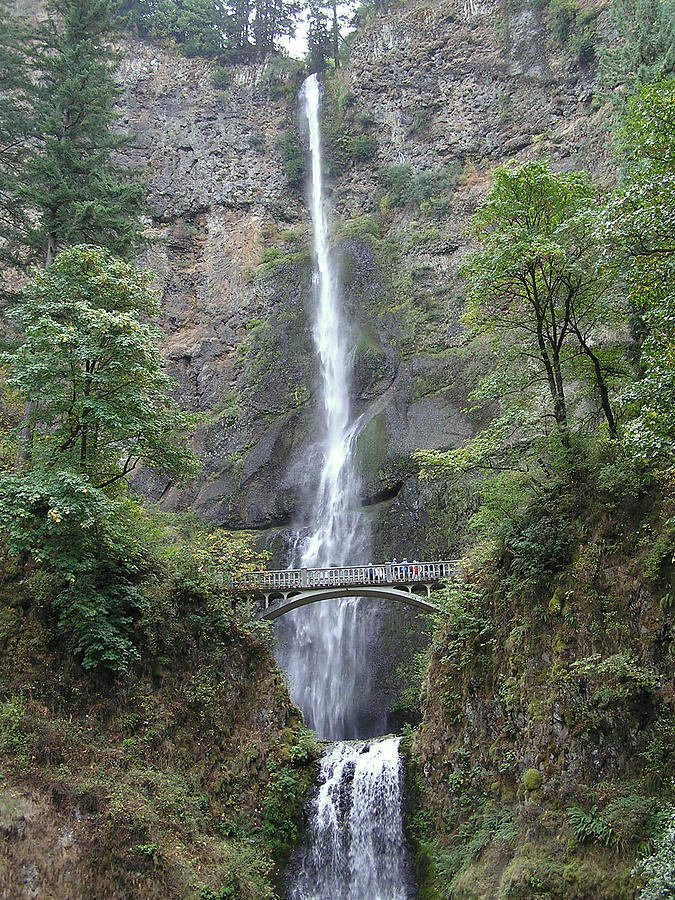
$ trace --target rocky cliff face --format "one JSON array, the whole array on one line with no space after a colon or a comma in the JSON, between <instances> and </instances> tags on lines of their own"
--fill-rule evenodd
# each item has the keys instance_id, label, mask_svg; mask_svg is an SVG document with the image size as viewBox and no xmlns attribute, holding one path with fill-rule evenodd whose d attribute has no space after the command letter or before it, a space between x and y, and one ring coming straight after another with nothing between
<instances>
[{"instance_id":1,"label":"rocky cliff face","mask_svg":"<svg viewBox=\"0 0 675 900\"><path fill-rule=\"evenodd\" d=\"M472 381L471 362L462 354L460 325L462 286L456 271L469 245L463 229L489 183L489 171L501 161L547 155L561 168L587 167L607 178L605 114L594 106L594 66L583 66L552 39L540 4L492 2L459 4L411 2L371 18L354 42L350 62L327 84L324 116L336 238L341 256L345 301L355 335L354 406L367 423L358 446L364 501L371 510L375 554L452 554L457 548L465 515L443 508L437 485L419 487L408 455L417 447L451 447L473 433L477 420L464 411ZM159 482L144 472L138 484L169 509L192 505L200 515L228 526L272 530L267 541L283 555L284 529L299 517L317 470L314 427L317 402L308 308L310 259L297 115L298 66L277 59L232 68L230 84L221 91L211 86L211 64L137 42L127 45L120 76L125 91L120 104L124 126L138 137L130 154L149 182L155 242L147 257L163 291L167 358L185 402L207 415L196 442L205 465L201 480L187 488Z\"/></svg>"},{"instance_id":2,"label":"rocky cliff face","mask_svg":"<svg viewBox=\"0 0 675 900\"><path fill-rule=\"evenodd\" d=\"M589 483L579 485L573 504L565 509L574 523L566 562L557 572L550 552L545 566L535 564L527 577L518 568L520 551L507 548L467 576L465 587L450 599L449 615L434 637L424 697L424 719L412 743L409 785L419 791L425 811L411 818L411 836L421 851L420 898L478 900L537 897L549 900L625 900L636 895L637 882L630 875L636 860L646 855L672 803L674 705L671 607L661 599L673 585L671 498L653 490L638 499L622 497L620 488L604 495ZM542 526L549 512L543 503L537 512ZM532 560L536 539L525 550Z\"/></svg>"}]
</instances>

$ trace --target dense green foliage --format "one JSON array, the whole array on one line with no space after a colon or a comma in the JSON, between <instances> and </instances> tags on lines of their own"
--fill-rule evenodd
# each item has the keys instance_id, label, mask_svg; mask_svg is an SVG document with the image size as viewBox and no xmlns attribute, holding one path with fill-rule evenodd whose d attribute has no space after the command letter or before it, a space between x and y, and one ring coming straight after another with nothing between
<instances>
[{"instance_id":1,"label":"dense green foliage","mask_svg":"<svg viewBox=\"0 0 675 900\"><path fill-rule=\"evenodd\" d=\"M35 25L10 17L6 8L1 9L0 56L11 60L11 68L22 77L11 78L0 99L0 134L3 149L0 155L0 261L22 267L34 261L51 263L60 249L81 242L102 245L123 256L138 248L141 232L139 217L145 201L145 190L132 171L115 160L114 153L126 144L126 138L115 131L113 105L118 93L113 74L119 57L108 45L116 24L111 0L53 0L47 20Z\"/></svg>"},{"instance_id":2,"label":"dense green foliage","mask_svg":"<svg viewBox=\"0 0 675 900\"><path fill-rule=\"evenodd\" d=\"M622 136L628 169L624 187L608 205L605 215L605 234L609 245L622 259L632 307L640 322L641 337L640 378L626 390L623 397L627 420L625 435L628 447L647 464L670 465L675 438L675 241L672 224L675 217L675 79L671 78L641 89L629 102L624 122Z\"/></svg>"},{"instance_id":3,"label":"dense green foliage","mask_svg":"<svg viewBox=\"0 0 675 900\"><path fill-rule=\"evenodd\" d=\"M419 208L421 212L429 212L438 217L446 213L448 204L447 197L456 182L459 173L451 168L435 169L413 172L409 164L395 164L382 170L381 179L386 191L386 206Z\"/></svg>"},{"instance_id":4,"label":"dense green foliage","mask_svg":"<svg viewBox=\"0 0 675 900\"><path fill-rule=\"evenodd\" d=\"M672 75L675 70L675 3L671 0L613 0L610 9L611 21L621 37L618 42L603 48L600 54L600 63L606 87L611 92L619 91L619 96L629 95L644 85Z\"/></svg>"},{"instance_id":5,"label":"dense green foliage","mask_svg":"<svg viewBox=\"0 0 675 900\"><path fill-rule=\"evenodd\" d=\"M141 460L161 472L180 476L198 471L196 458L177 440L177 432L185 430L193 420L179 410L171 396L172 381L165 374L157 343L159 332L146 318L157 314L157 299L149 288L149 277L103 250L84 246L65 250L28 284L13 314L25 336L25 342L4 361L11 367L9 381L27 402L39 395L40 404L28 403L31 443L27 455L31 467L25 472L0 476L0 524L10 554L20 559L33 559L44 572L58 619L57 628L85 668L100 666L114 670L127 667L136 656L131 628L143 605L137 583L148 569L138 508L124 496L125 480Z\"/></svg>"},{"instance_id":6,"label":"dense green foliage","mask_svg":"<svg viewBox=\"0 0 675 900\"><path fill-rule=\"evenodd\" d=\"M78 503L91 511L91 499L78 495L77 483L61 478L61 495L49 497L63 514L61 529L46 527L40 542L50 550L51 560L16 561L4 555L0 592L0 745L3 773L0 807L11 830L16 796L44 798L50 810L49 820L40 824L41 839L56 839L64 824L72 821L72 805L86 811L86 830L87 852L96 865L80 867L67 858L51 865L42 882L57 883L57 895L111 896L122 888L133 896L142 873L143 896L157 900L176 895L194 900L209 896L253 900L277 897L275 872L301 822L305 792L313 775L316 749L289 697L269 650L269 629L250 620L248 598L223 590L223 571L260 567L265 561L255 552L251 536L210 528L190 517L153 514L128 500L120 501L110 522L93 521L89 529L98 532L80 540L66 522ZM101 565L116 563L109 574L124 585L131 579L140 605L126 631L133 655L122 678L85 670L71 657L75 637L59 629L58 612L72 599L64 596L67 574L60 571L60 559L75 558L77 580L88 577L80 562L98 540ZM3 888L14 890L12 865L3 871ZM87 598L82 614L96 611ZM79 545L69 548L68 535ZM97 508L105 515L104 499Z\"/></svg>"},{"instance_id":7,"label":"dense green foliage","mask_svg":"<svg viewBox=\"0 0 675 900\"><path fill-rule=\"evenodd\" d=\"M671 813L670 820L662 836L654 853L645 859L636 867L635 874L641 876L646 882L638 894L639 900L665 900L675 892L675 813Z\"/></svg>"},{"instance_id":8,"label":"dense green foliage","mask_svg":"<svg viewBox=\"0 0 675 900\"><path fill-rule=\"evenodd\" d=\"M175 41L183 53L188 56L200 55L217 58L223 63L256 52L266 52L277 49L281 39L292 34L302 5L296 0L232 0L228 2L206 0L122 0L121 8L127 15L127 19L140 34L156 40Z\"/></svg>"},{"instance_id":9,"label":"dense green foliage","mask_svg":"<svg viewBox=\"0 0 675 900\"><path fill-rule=\"evenodd\" d=\"M67 471L46 472L39 470L25 476L5 475L0 478L0 527L6 536L9 554L18 558L31 558L40 565L41 580L36 579L41 603L50 605L57 616L57 630L63 637L67 646L86 668L102 667L115 670L125 668L138 656L132 638L132 627L142 608L142 599L136 582L146 567L138 537L130 527L138 512L122 500L114 501L92 486L87 478Z\"/></svg>"},{"instance_id":10,"label":"dense green foliage","mask_svg":"<svg viewBox=\"0 0 675 900\"><path fill-rule=\"evenodd\" d=\"M40 396L40 403L32 405L29 413L32 441L28 454L34 465L50 469L74 469L87 476L95 487L108 487L130 474L141 459L156 470L176 475L195 473L197 461L176 439L195 419L181 412L171 396L173 381L165 374L158 343L162 333L148 320L159 314L158 299L149 286L151 276L103 250L85 245L64 250L46 270L35 275L10 314L25 336L25 341L3 360L10 368L9 382L26 401Z\"/></svg>"}]
</instances>

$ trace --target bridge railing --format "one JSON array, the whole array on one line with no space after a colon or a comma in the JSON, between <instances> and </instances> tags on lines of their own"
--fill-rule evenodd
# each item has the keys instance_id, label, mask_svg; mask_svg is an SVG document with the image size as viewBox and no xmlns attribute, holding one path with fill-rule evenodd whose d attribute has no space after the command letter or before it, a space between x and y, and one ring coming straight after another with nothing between
<instances>
[{"instance_id":1,"label":"bridge railing","mask_svg":"<svg viewBox=\"0 0 675 900\"><path fill-rule=\"evenodd\" d=\"M235 586L267 592L331 587L358 586L366 586L371 584L422 583L430 584L452 576L458 564L458 560L443 560L430 562L416 562L384 563L353 566L262 571L253 572L237 575L234 579Z\"/></svg>"}]
</instances>

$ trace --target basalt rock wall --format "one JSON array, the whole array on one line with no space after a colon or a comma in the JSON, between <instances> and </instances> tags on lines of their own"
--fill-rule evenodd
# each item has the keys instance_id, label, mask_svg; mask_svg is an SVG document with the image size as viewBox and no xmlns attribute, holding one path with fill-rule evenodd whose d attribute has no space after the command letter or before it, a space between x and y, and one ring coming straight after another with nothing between
<instances>
[{"instance_id":1,"label":"basalt rock wall","mask_svg":"<svg viewBox=\"0 0 675 900\"><path fill-rule=\"evenodd\" d=\"M602 181L610 178L604 109L595 98L595 65L553 39L542 4L409 2L372 16L354 39L349 63L326 81L324 131L336 249L340 256L346 309L355 344L354 407L365 419L358 450L363 502L371 512L375 555L451 554L457 549L470 500L449 512L437 484L419 486L409 454L418 447L452 447L474 432L481 418L466 412L475 361L463 352L460 322L463 288L456 271L470 244L464 228L490 183L490 172L500 161L549 156L557 168L590 168ZM318 399L311 341L311 280L310 239L302 166L304 146L296 96L303 76L298 65L275 57L229 68L230 82L223 90L212 86L213 64L138 41L130 41L120 70L122 126L136 137L128 156L148 180L154 241L145 261L155 271L162 294L167 362L179 381L181 400L206 415L196 441L205 469L194 485L174 485L142 472L137 486L170 509L193 507L200 515L227 526L269 530L268 543L283 557L287 527L299 518L319 469L315 427ZM603 32L603 9L585 11L599 37Z\"/></svg>"}]
</instances>

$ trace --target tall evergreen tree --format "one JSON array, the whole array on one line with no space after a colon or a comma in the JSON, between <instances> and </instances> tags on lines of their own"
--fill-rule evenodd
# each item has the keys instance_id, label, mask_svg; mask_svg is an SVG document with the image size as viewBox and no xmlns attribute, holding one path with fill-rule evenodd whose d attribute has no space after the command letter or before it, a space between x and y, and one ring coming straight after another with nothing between
<instances>
[{"instance_id":1,"label":"tall evergreen tree","mask_svg":"<svg viewBox=\"0 0 675 900\"><path fill-rule=\"evenodd\" d=\"M610 18L618 33L618 40L612 45L603 49L600 54L600 63L606 88L611 92L619 91L620 96L626 92L634 93L642 83L649 82L672 75L675 71L675 0L613 0L610 9Z\"/></svg>"},{"instance_id":2,"label":"tall evergreen tree","mask_svg":"<svg viewBox=\"0 0 675 900\"><path fill-rule=\"evenodd\" d=\"M256 0L253 28L256 47L261 50L273 50L276 46L279 39L293 34L297 17L300 11L300 4L294 0Z\"/></svg>"},{"instance_id":3,"label":"tall evergreen tree","mask_svg":"<svg viewBox=\"0 0 675 900\"><path fill-rule=\"evenodd\" d=\"M308 20L309 26L307 39L308 43L307 64L310 72L325 72L332 54L332 40L326 7L322 0L309 0L307 7Z\"/></svg>"},{"instance_id":4,"label":"tall evergreen tree","mask_svg":"<svg viewBox=\"0 0 675 900\"><path fill-rule=\"evenodd\" d=\"M49 265L61 249L82 242L100 245L126 256L138 246L140 238L140 215L145 199L145 187L114 156L128 140L114 130L115 116L113 105L118 93L113 74L119 57L106 43L116 28L112 0L51 0L47 22L26 30L18 60L23 74L0 99L0 204L0 262L20 267L37 262ZM14 25L3 9L2 53L17 55L18 47L11 42Z\"/></svg>"}]
</instances>

